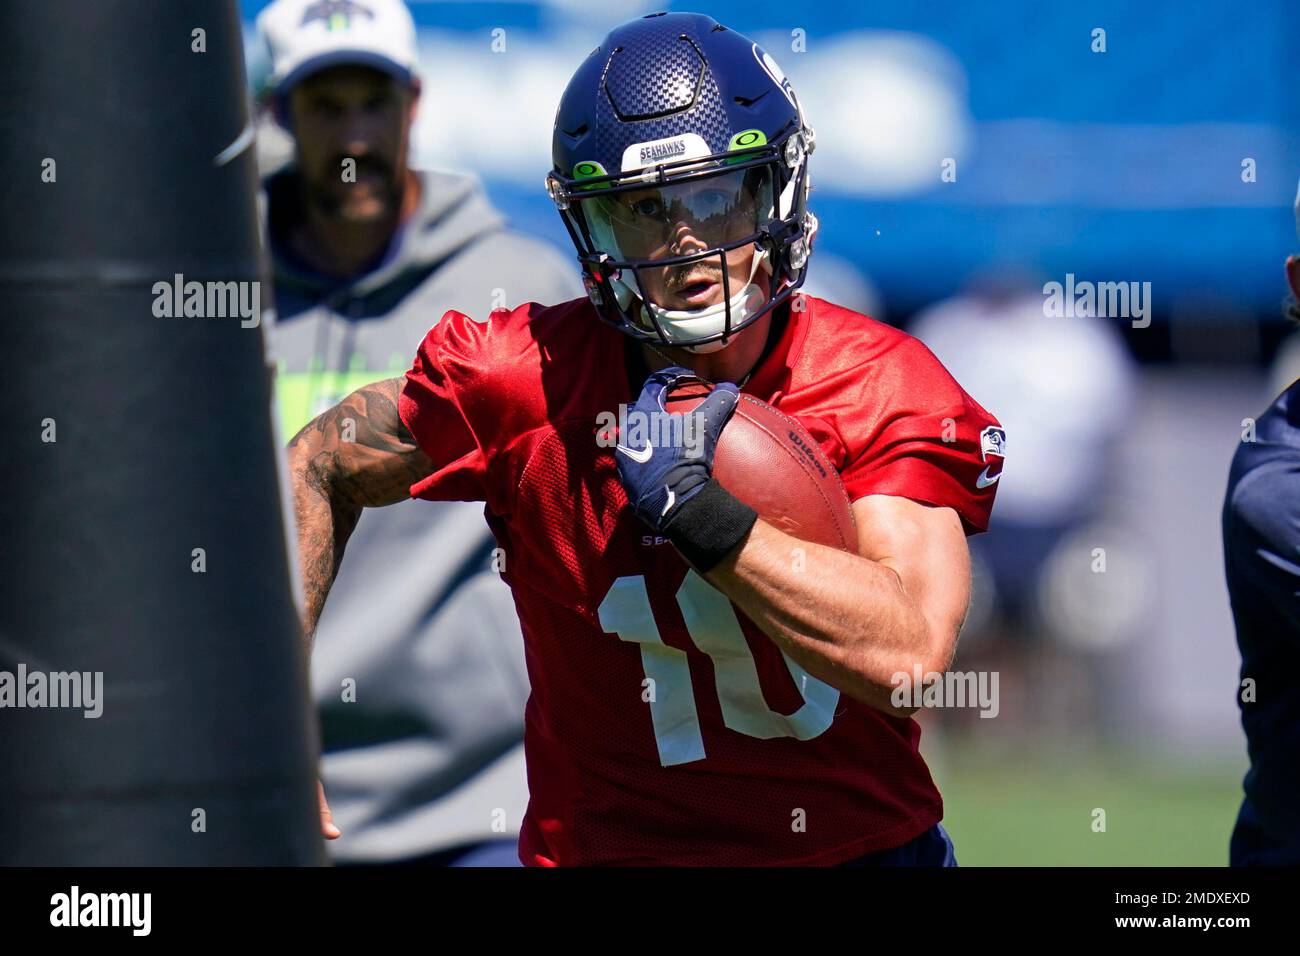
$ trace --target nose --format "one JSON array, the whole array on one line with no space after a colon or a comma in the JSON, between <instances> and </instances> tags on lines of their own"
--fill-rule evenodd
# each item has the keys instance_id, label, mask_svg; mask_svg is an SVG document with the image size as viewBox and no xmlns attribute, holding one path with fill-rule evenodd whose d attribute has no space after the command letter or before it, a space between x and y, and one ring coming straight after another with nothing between
<instances>
[{"instance_id":1,"label":"nose","mask_svg":"<svg viewBox=\"0 0 1300 956\"><path fill-rule=\"evenodd\" d=\"M339 130L340 141L348 155L356 157L370 154L376 139L377 129L376 119L364 110L355 108L347 112Z\"/></svg>"},{"instance_id":2,"label":"nose","mask_svg":"<svg viewBox=\"0 0 1300 956\"><path fill-rule=\"evenodd\" d=\"M693 233L691 223L685 220L679 220L673 230L671 241L671 250L674 255L688 255L708 248L707 244Z\"/></svg>"}]
</instances>

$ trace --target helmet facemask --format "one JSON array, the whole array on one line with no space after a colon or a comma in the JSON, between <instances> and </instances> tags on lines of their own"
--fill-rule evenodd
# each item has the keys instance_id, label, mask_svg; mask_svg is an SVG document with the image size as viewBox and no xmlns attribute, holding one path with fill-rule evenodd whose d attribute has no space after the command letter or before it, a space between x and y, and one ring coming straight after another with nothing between
<instances>
[{"instance_id":1,"label":"helmet facemask","mask_svg":"<svg viewBox=\"0 0 1300 956\"><path fill-rule=\"evenodd\" d=\"M706 353L724 347L735 334L781 304L803 281L813 218L806 213L806 151L803 130L761 147L660 165L621 175L608 175L595 164L580 164L572 180L553 173L547 183L579 252L587 290L602 318L639 340ZM804 251L790 254L798 242Z\"/></svg>"}]
</instances>

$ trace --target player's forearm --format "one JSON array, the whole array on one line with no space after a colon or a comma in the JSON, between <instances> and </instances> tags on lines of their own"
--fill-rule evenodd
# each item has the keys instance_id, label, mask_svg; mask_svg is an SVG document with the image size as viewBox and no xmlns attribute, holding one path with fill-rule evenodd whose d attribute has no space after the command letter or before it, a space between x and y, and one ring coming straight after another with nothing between
<instances>
[{"instance_id":1,"label":"player's forearm","mask_svg":"<svg viewBox=\"0 0 1300 956\"><path fill-rule=\"evenodd\" d=\"M308 423L289 443L288 454L297 529L299 566L304 588L303 630L309 647L348 540L365 507L383 507L407 499L411 485L431 472L431 464L399 419L397 404L403 379L399 377L365 385Z\"/></svg>"},{"instance_id":2,"label":"player's forearm","mask_svg":"<svg viewBox=\"0 0 1300 956\"><path fill-rule=\"evenodd\" d=\"M297 539L297 555L304 596L302 623L304 637L309 651L324 604L338 570L347 541L360 516L361 506L350 502L337 492L327 471L310 457L290 447L290 460Z\"/></svg>"},{"instance_id":3,"label":"player's forearm","mask_svg":"<svg viewBox=\"0 0 1300 956\"><path fill-rule=\"evenodd\" d=\"M706 576L744 611L779 646L810 673L864 703L891 713L911 713L911 709L898 710L889 703L896 673L911 674L918 663L924 673L946 669L948 646L931 638L931 628L894 571L884 565L837 549L801 541L759 520L741 546Z\"/></svg>"}]
</instances>

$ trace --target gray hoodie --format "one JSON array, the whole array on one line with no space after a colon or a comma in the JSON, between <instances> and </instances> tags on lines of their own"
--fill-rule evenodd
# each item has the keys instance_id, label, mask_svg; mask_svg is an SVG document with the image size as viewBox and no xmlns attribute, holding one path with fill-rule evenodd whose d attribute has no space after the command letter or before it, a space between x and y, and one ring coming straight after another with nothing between
<instances>
[{"instance_id":1,"label":"gray hoodie","mask_svg":"<svg viewBox=\"0 0 1300 956\"><path fill-rule=\"evenodd\" d=\"M339 861L389 861L517 833L527 800L522 748L523 709L528 689L520 631L508 589L489 568L493 543L479 504L409 501L364 513L351 539L319 625L312 662L313 687L321 718L323 781L342 837L328 846ZM568 300L582 294L575 262L544 243L509 232L473 177L422 171L422 202L374 270L348 283L320 276L291 261L282 244L297 207L295 171L291 166L266 178L263 201L274 268L275 319L267 321L268 350L275 363L281 434L286 440L312 417L363 384L404 373L425 333L451 308L483 320L493 307Z\"/></svg>"}]
</instances>

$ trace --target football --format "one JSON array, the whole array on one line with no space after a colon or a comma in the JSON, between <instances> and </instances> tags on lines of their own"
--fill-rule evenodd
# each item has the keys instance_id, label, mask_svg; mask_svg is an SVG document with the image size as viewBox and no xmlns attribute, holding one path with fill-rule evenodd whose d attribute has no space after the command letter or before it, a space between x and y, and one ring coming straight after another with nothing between
<instances>
[{"instance_id":1,"label":"football","mask_svg":"<svg viewBox=\"0 0 1300 956\"><path fill-rule=\"evenodd\" d=\"M724 488L757 511L766 522L799 539L857 553L857 531L847 494L838 474L818 444L798 422L763 401L742 393L736 410L722 432L715 453L713 475ZM712 387L699 381L678 385L665 396L665 408L674 413L687 412L700 405Z\"/></svg>"}]
</instances>

